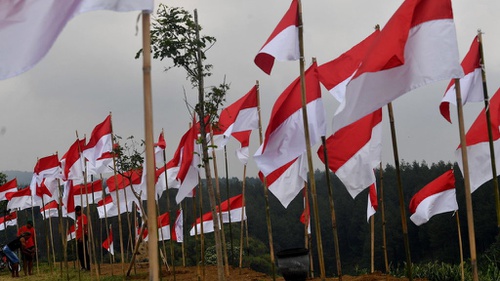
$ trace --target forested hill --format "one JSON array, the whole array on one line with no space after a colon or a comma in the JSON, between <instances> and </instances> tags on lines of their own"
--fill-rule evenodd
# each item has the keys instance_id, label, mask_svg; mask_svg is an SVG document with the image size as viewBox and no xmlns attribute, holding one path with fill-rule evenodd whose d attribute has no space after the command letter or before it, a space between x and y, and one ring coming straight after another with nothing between
<instances>
[{"instance_id":1,"label":"forested hill","mask_svg":"<svg viewBox=\"0 0 500 281\"><path fill-rule=\"evenodd\" d=\"M408 207L411 197L424 186L451 168L453 164L441 162L431 165L415 162L411 163L401 162L401 173L408 229L411 258L413 263L440 262L458 264L460 260L458 231L456 218L451 212L435 216L429 222L418 227L410 221ZM353 199L339 180L331 173L342 269L345 274L354 272L358 268L370 269L370 225L367 221L367 189ZM375 270L385 271L382 232L382 207L385 214L385 221L388 261L391 266L401 265L406 261L395 166L388 165L383 168L383 181L380 183L380 171L376 171L379 200L379 209L375 216ZM273 195L269 193L270 212L275 252L288 248L304 246L304 226L300 221L304 206L302 193L295 198L286 210ZM494 189L491 181L485 184L472 194L477 255L480 258L493 245L498 234L496 218ZM266 222L266 208L263 184L258 178L246 178L245 189L249 236L255 241L262 241L246 251L249 255L265 252L268 245L268 234ZM336 273L332 223L327 182L325 172L316 170L315 174L320 222L322 234L324 256L328 276ZM463 179L460 171L455 165L454 170L456 181L457 199L459 206L460 229L464 249L465 261L470 256ZM193 207L193 199L187 198L183 204L185 223L185 238L188 263L196 264L195 238L187 236L195 217L199 216L200 206ZM229 197L242 193L242 181L236 178L220 178L219 183L222 201ZM231 229L225 224L226 242L234 241L235 246L239 246L240 224L233 224ZM96 215L92 217L94 228L102 237L106 237L105 228L101 227L103 223ZM208 193L204 187L201 194L203 202L202 213L209 212ZM317 270L316 244L313 218L311 249L315 254L313 258ZM166 192L159 201L159 209L162 214L166 211ZM178 208L174 201L176 190L170 190L170 198L173 212ZM113 233L118 233L116 218L110 218L108 223L113 225ZM211 232L207 237L206 247L212 246L213 242ZM37 224L42 226L40 213L35 211ZM31 215L19 213L19 218L23 221ZM45 251L45 241L41 240L40 251ZM128 242L129 231L124 231L124 239ZM51 221L57 230L57 217ZM200 193L197 191L196 202L200 201ZM263 254L261 261L267 260ZM233 240L228 237L232 232ZM54 238L57 244L60 238ZM127 229L128 221L123 227ZM497 256L500 249L496 248ZM482 260L477 262L481 266ZM495 260L500 260L498 255Z\"/></svg>"}]
</instances>

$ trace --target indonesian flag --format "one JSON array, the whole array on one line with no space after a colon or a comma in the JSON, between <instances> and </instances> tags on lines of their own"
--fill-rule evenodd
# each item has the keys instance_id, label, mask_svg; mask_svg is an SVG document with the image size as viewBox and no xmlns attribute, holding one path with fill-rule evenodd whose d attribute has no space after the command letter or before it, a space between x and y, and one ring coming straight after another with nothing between
<instances>
[{"instance_id":1,"label":"indonesian flag","mask_svg":"<svg viewBox=\"0 0 500 281\"><path fill-rule=\"evenodd\" d=\"M334 118L333 132L358 120L380 108L402 95L417 88L437 81L463 77L463 70L459 63L458 49L451 0L406 0L394 14L369 48L359 68L347 86L345 101L339 108Z\"/></svg>"},{"instance_id":2,"label":"indonesian flag","mask_svg":"<svg viewBox=\"0 0 500 281\"><path fill-rule=\"evenodd\" d=\"M244 131L246 132L241 132L233 133L233 137L239 141L240 143L240 148L235 151L236 156L240 162L244 165L247 165L250 155L249 150L249 146L251 131Z\"/></svg>"},{"instance_id":3,"label":"indonesian flag","mask_svg":"<svg viewBox=\"0 0 500 281\"><path fill-rule=\"evenodd\" d=\"M76 183L80 183L83 182L83 175L85 158L80 153L85 145L86 138L82 138L84 139L78 140L78 139L72 144L68 150L61 159L61 165L63 172L63 178L66 180L72 180Z\"/></svg>"},{"instance_id":4,"label":"indonesian flag","mask_svg":"<svg viewBox=\"0 0 500 281\"><path fill-rule=\"evenodd\" d=\"M30 187L34 196L33 204L36 206L42 206L42 197L44 194L46 198L44 198L45 202L49 202L53 196L55 200L59 195L58 186L58 179L62 178L62 171L57 153L49 156L38 159L38 160L34 168L34 172L31 183L30 182Z\"/></svg>"},{"instance_id":5,"label":"indonesian flag","mask_svg":"<svg viewBox=\"0 0 500 281\"><path fill-rule=\"evenodd\" d=\"M133 203L135 203L137 207L141 206L139 199L135 196L140 194L139 193L138 187L141 182L141 172L137 170L125 172L122 176L122 174L118 174L109 178L106 182L107 184L108 192L111 196L114 204L118 206L118 200L120 205L120 213L127 212L131 212L133 209ZM118 188L118 197L116 191Z\"/></svg>"},{"instance_id":6,"label":"indonesian flag","mask_svg":"<svg viewBox=\"0 0 500 281\"><path fill-rule=\"evenodd\" d=\"M429 221L432 216L443 213L458 210L458 204L456 200L455 179L453 170L449 170L425 186L412 197L409 208L411 215L410 219L417 225L420 225Z\"/></svg>"},{"instance_id":7,"label":"indonesian flag","mask_svg":"<svg viewBox=\"0 0 500 281\"><path fill-rule=\"evenodd\" d=\"M303 188L307 179L307 174L308 170L307 163L307 159L305 153L304 154L281 167L265 177L268 189L286 209L290 203L299 193ZM263 177L262 173L258 174L263 182Z\"/></svg>"},{"instance_id":8,"label":"indonesian flag","mask_svg":"<svg viewBox=\"0 0 500 281\"><path fill-rule=\"evenodd\" d=\"M94 166L96 166L96 161L105 153L113 151L112 140L112 128L111 115L108 115L103 122L97 125L93 130L90 137L89 141L83 149L82 155Z\"/></svg>"},{"instance_id":9,"label":"indonesian flag","mask_svg":"<svg viewBox=\"0 0 500 281\"><path fill-rule=\"evenodd\" d=\"M55 200L59 198L59 187L58 180L54 179L44 178L40 184L35 183L36 186L34 190L32 188L33 199L32 197L33 202L33 206L39 206L41 207L44 202L49 202Z\"/></svg>"},{"instance_id":10,"label":"indonesian flag","mask_svg":"<svg viewBox=\"0 0 500 281\"><path fill-rule=\"evenodd\" d=\"M465 74L465 76L459 80L460 82L460 87L462 103L464 105L468 102L479 102L484 101L484 97L482 81L480 47L478 36L476 36L473 41L469 50L469 51L462 61L461 65ZM451 123L449 108L449 103L456 105L455 79L452 79L449 84L440 105L440 112L445 119Z\"/></svg>"},{"instance_id":11,"label":"indonesian flag","mask_svg":"<svg viewBox=\"0 0 500 281\"><path fill-rule=\"evenodd\" d=\"M57 201L54 200L48 203L40 209L40 212L43 218L45 219L51 217L59 217L58 209L58 205ZM64 213L63 216L64 218Z\"/></svg>"},{"instance_id":12,"label":"indonesian flag","mask_svg":"<svg viewBox=\"0 0 500 281\"><path fill-rule=\"evenodd\" d=\"M75 224L74 226L74 224L70 226L68 230L67 237L67 241L71 241L71 240L76 238Z\"/></svg>"},{"instance_id":13,"label":"indonesian flag","mask_svg":"<svg viewBox=\"0 0 500 281\"><path fill-rule=\"evenodd\" d=\"M493 178L491 163L491 155L489 145L488 129L484 107L466 134L466 140L469 169L469 176L471 187L471 194L483 184ZM500 160L500 88L491 98L489 106L491 122L491 128L495 157L497 164ZM461 152L461 146L459 145L455 153L460 170L463 171L463 164ZM499 165L496 165L496 176L500 175L500 169Z\"/></svg>"},{"instance_id":14,"label":"indonesian flag","mask_svg":"<svg viewBox=\"0 0 500 281\"><path fill-rule=\"evenodd\" d=\"M158 140L158 142L154 144L155 150L155 157L156 165L159 166L164 166L166 159L164 159L164 152L166 148L166 142L164 136L164 132L160 133Z\"/></svg>"},{"instance_id":15,"label":"indonesian flag","mask_svg":"<svg viewBox=\"0 0 500 281\"><path fill-rule=\"evenodd\" d=\"M33 207L32 206L32 202L31 189L28 187L15 191L6 193L6 197L8 201L7 205L7 209L13 209L22 210Z\"/></svg>"},{"instance_id":16,"label":"indonesian flag","mask_svg":"<svg viewBox=\"0 0 500 281\"><path fill-rule=\"evenodd\" d=\"M307 233L310 234L311 234L310 216L310 212L309 203L305 200L305 196L304 199L304 210L301 215L300 218L300 222L304 224L307 228ZM304 190L304 194L306 192L305 188Z\"/></svg>"},{"instance_id":17,"label":"indonesian flag","mask_svg":"<svg viewBox=\"0 0 500 281\"><path fill-rule=\"evenodd\" d=\"M368 198L367 215L367 221L369 221L370 217L375 214L378 208L378 204L377 191L375 181L369 188Z\"/></svg>"},{"instance_id":18,"label":"indonesian flag","mask_svg":"<svg viewBox=\"0 0 500 281\"><path fill-rule=\"evenodd\" d=\"M229 223L229 217L232 223L242 221L242 213L243 215L243 220L246 220L246 215L245 210L243 205L242 194L232 197L225 201L220 204L220 209L218 205L216 208L216 212L222 212L222 223ZM203 233L209 233L214 231L214 224L213 222L212 211L205 213L202 217L197 219L195 224L190 231L190 235L194 237L195 233L201 233L201 223L203 223Z\"/></svg>"},{"instance_id":19,"label":"indonesian flag","mask_svg":"<svg viewBox=\"0 0 500 281\"><path fill-rule=\"evenodd\" d=\"M109 173L113 173L114 171L113 153L111 152L105 152L100 158L96 159L96 162L94 166L91 162L87 162L87 174L90 175L97 175Z\"/></svg>"},{"instance_id":20,"label":"indonesian flag","mask_svg":"<svg viewBox=\"0 0 500 281\"><path fill-rule=\"evenodd\" d=\"M100 219L118 216L118 209L116 205L113 202L111 195L106 195L105 198L98 201L97 206L98 215ZM125 213L125 208L121 208L123 209L121 213Z\"/></svg>"},{"instance_id":21,"label":"indonesian flag","mask_svg":"<svg viewBox=\"0 0 500 281\"><path fill-rule=\"evenodd\" d=\"M303 120L300 76L282 93L274 104L264 142L255 154L254 159L261 172L266 176L295 159L299 156L306 152L305 131ZM316 63L313 63L305 73L306 98L310 141L311 146L315 145L326 133L325 111L323 107L321 96L321 90L317 76Z\"/></svg>"},{"instance_id":22,"label":"indonesian flag","mask_svg":"<svg viewBox=\"0 0 500 281\"><path fill-rule=\"evenodd\" d=\"M178 209L180 210L177 210L177 214L174 227L174 231L172 231L172 239L173 239L179 243L182 243L183 241L183 213L182 209Z\"/></svg>"},{"instance_id":23,"label":"indonesian flag","mask_svg":"<svg viewBox=\"0 0 500 281\"><path fill-rule=\"evenodd\" d=\"M158 200L162 195L165 190L166 192L166 177L165 175L166 167L164 164L164 166L160 168L155 170L155 184L156 200ZM147 199L147 180L146 175L147 177L146 161L144 161L141 179L141 183L137 186L137 190L135 191L141 191L141 200L146 201Z\"/></svg>"},{"instance_id":24,"label":"indonesian flag","mask_svg":"<svg viewBox=\"0 0 500 281\"><path fill-rule=\"evenodd\" d=\"M298 35L299 27L298 0L293 0L288 10L257 55L254 60L256 65L267 74L271 74L275 59L279 61L291 61L298 60L300 56Z\"/></svg>"},{"instance_id":25,"label":"indonesian flag","mask_svg":"<svg viewBox=\"0 0 500 281\"><path fill-rule=\"evenodd\" d=\"M258 128L258 107L257 86L254 86L249 92L232 104L225 108L221 111L217 125L213 128L213 143L219 148L223 148L227 143L232 135L236 133L250 131Z\"/></svg>"},{"instance_id":26,"label":"indonesian flag","mask_svg":"<svg viewBox=\"0 0 500 281\"><path fill-rule=\"evenodd\" d=\"M61 178L61 165L57 154L52 155L48 156L38 159L37 163L34 168L34 174L36 175L37 181L39 184L44 178L53 179Z\"/></svg>"},{"instance_id":27,"label":"indonesian flag","mask_svg":"<svg viewBox=\"0 0 500 281\"><path fill-rule=\"evenodd\" d=\"M66 213L66 216L71 218L75 220L75 205L74 194L73 181L69 180L65 182L63 189L64 190L62 199L63 203L63 207L65 211L63 209L63 214Z\"/></svg>"},{"instance_id":28,"label":"indonesian flag","mask_svg":"<svg viewBox=\"0 0 500 281\"><path fill-rule=\"evenodd\" d=\"M364 58L369 47L381 32L377 29L372 34L343 54L331 61L318 66L318 76L321 83L333 96L336 100L342 103L345 99L346 89L347 85L360 65L363 58Z\"/></svg>"},{"instance_id":29,"label":"indonesian flag","mask_svg":"<svg viewBox=\"0 0 500 281\"><path fill-rule=\"evenodd\" d=\"M99 179L93 182L87 183L87 185L84 184L74 185L73 188L74 201L76 205L80 205L83 208L87 207L88 203L92 204L96 204L100 200L101 200L103 195L103 191L102 180Z\"/></svg>"},{"instance_id":30,"label":"indonesian flag","mask_svg":"<svg viewBox=\"0 0 500 281\"><path fill-rule=\"evenodd\" d=\"M110 224L109 231L109 235L107 239L103 241L102 246L105 249L112 255L114 255L113 238L112 229Z\"/></svg>"},{"instance_id":31,"label":"indonesian flag","mask_svg":"<svg viewBox=\"0 0 500 281\"><path fill-rule=\"evenodd\" d=\"M142 240L144 241L148 241L149 236L148 233L148 229L145 225L143 231L142 236ZM141 227L138 226L140 225L136 225L136 240L137 242L139 238L141 233Z\"/></svg>"},{"instance_id":32,"label":"indonesian flag","mask_svg":"<svg viewBox=\"0 0 500 281\"><path fill-rule=\"evenodd\" d=\"M2 14L0 21L0 38L3 38L0 48L0 80L6 79L19 75L35 66L48 52L65 26L73 17L86 12L100 10L107 10L125 12L129 11L144 10L152 11L154 6L154 0L67 0L63 1L53 0L46 0L42 1L34 0L24 0L20 1L0 1L0 10Z\"/></svg>"},{"instance_id":33,"label":"indonesian flag","mask_svg":"<svg viewBox=\"0 0 500 281\"><path fill-rule=\"evenodd\" d=\"M160 241L169 240L171 231L170 232L170 227L169 223L170 221L168 212L167 212L159 216L158 217L158 240Z\"/></svg>"},{"instance_id":34,"label":"indonesian flag","mask_svg":"<svg viewBox=\"0 0 500 281\"><path fill-rule=\"evenodd\" d=\"M5 230L7 226L17 226L17 212L12 212L2 217L0 217L0 231L3 230Z\"/></svg>"},{"instance_id":35,"label":"indonesian flag","mask_svg":"<svg viewBox=\"0 0 500 281\"><path fill-rule=\"evenodd\" d=\"M181 149L182 152L178 164L179 169L176 178L176 180L180 182L179 190L176 196L176 201L178 205L185 198L189 196L194 188L198 183L198 165L200 162L199 156L201 152L199 149L199 145L195 143L198 135L199 129L197 124L193 117L193 125L188 131L183 138L184 142Z\"/></svg>"},{"instance_id":36,"label":"indonesian flag","mask_svg":"<svg viewBox=\"0 0 500 281\"><path fill-rule=\"evenodd\" d=\"M343 183L350 195L354 198L361 192L372 184L376 180L374 174L373 169L380 164L381 159L382 141L382 109L378 110L351 124L342 128L329 137L326 141L329 167ZM316 151L320 159L325 163L323 145Z\"/></svg>"},{"instance_id":37,"label":"indonesian flag","mask_svg":"<svg viewBox=\"0 0 500 281\"><path fill-rule=\"evenodd\" d=\"M6 193L13 192L17 191L17 179L15 178L0 186L0 200L7 200L6 196Z\"/></svg>"}]
</instances>

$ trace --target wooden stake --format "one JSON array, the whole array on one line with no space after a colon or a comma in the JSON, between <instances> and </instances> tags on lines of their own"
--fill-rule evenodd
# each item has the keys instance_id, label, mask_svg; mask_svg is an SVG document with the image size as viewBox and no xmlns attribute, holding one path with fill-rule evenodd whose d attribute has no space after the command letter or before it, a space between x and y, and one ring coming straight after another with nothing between
<instances>
[{"instance_id":1,"label":"wooden stake","mask_svg":"<svg viewBox=\"0 0 500 281\"><path fill-rule=\"evenodd\" d=\"M387 249L386 232L386 227L385 210L384 193L383 174L383 170L382 163L380 163L380 184L379 188L380 194L380 206L382 221L382 231L383 251L384 255L385 273L387 273L388 274L390 270L389 265Z\"/></svg>"},{"instance_id":2,"label":"wooden stake","mask_svg":"<svg viewBox=\"0 0 500 281\"><path fill-rule=\"evenodd\" d=\"M458 235L459 244L460 260L461 276L461 280L464 281L465 279L464 263L463 250L462 236L461 234L460 221L459 217L458 212L454 212L456 213L454 214L456 218Z\"/></svg>"},{"instance_id":3,"label":"wooden stake","mask_svg":"<svg viewBox=\"0 0 500 281\"><path fill-rule=\"evenodd\" d=\"M229 190L229 184L228 165L227 150L227 146L224 146L225 169L226 183L226 192L227 196L228 206L231 206L231 203L230 198L231 198ZM232 227L231 212L228 212L229 230L230 243L231 255L231 262L234 263L234 255L233 240ZM244 203L244 196L242 196L243 198L243 205Z\"/></svg>"},{"instance_id":4,"label":"wooden stake","mask_svg":"<svg viewBox=\"0 0 500 281\"><path fill-rule=\"evenodd\" d=\"M245 192L246 184L246 171L247 165L245 164L243 168L242 192L242 199L243 211L241 216L240 233L240 244L239 261L239 265L240 270L239 272L241 276L242 270L241 272L242 267L243 251L244 245L243 247L244 233L244 214L246 214Z\"/></svg>"},{"instance_id":5,"label":"wooden stake","mask_svg":"<svg viewBox=\"0 0 500 281\"><path fill-rule=\"evenodd\" d=\"M463 117L463 111L459 79L455 79L456 98L459 126L460 141L461 149L461 153L463 165L463 169L465 193L467 216L468 228L469 240L470 254L471 266L473 277L473 281L479 281L478 272L476 252L475 236L473 215L473 211L471 193L469 173L468 163L465 134L464 124Z\"/></svg>"},{"instance_id":6,"label":"wooden stake","mask_svg":"<svg viewBox=\"0 0 500 281\"><path fill-rule=\"evenodd\" d=\"M392 140L394 157L398 187L399 201L400 211L405 248L407 267L407 276L409 279L411 281L413 280L412 273L412 267L410 251L408 233L405 204L401 177L399 161L398 150L394 120L394 116L392 107L392 103L388 103L388 108L390 123Z\"/></svg>"}]
</instances>

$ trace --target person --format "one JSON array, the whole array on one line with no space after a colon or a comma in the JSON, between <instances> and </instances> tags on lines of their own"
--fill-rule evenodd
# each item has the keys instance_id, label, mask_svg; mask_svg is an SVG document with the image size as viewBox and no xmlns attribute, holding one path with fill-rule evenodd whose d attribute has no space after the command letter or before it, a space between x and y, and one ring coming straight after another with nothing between
<instances>
[{"instance_id":1,"label":"person","mask_svg":"<svg viewBox=\"0 0 500 281\"><path fill-rule=\"evenodd\" d=\"M75 209L76 219L75 228L77 243L78 258L80 259L81 270L90 270L90 258L88 252L88 220L86 215L82 213L82 209L81 206L76 206Z\"/></svg>"},{"instance_id":2,"label":"person","mask_svg":"<svg viewBox=\"0 0 500 281\"><path fill-rule=\"evenodd\" d=\"M18 236L25 232L30 232L31 236L25 240L26 246L26 250L21 252L21 256L23 264L23 271L25 276L33 274L33 260L36 252L35 241L35 229L33 226L33 221L28 220L26 224L19 228L18 232Z\"/></svg>"},{"instance_id":3,"label":"person","mask_svg":"<svg viewBox=\"0 0 500 281\"><path fill-rule=\"evenodd\" d=\"M8 243L3 247L3 251L4 253L11 262L12 264L12 277L19 277L19 269L18 271L19 263L19 259L15 253L20 248L22 252L26 250L26 240L30 238L31 236L31 232L27 231L29 232L25 232Z\"/></svg>"}]
</instances>

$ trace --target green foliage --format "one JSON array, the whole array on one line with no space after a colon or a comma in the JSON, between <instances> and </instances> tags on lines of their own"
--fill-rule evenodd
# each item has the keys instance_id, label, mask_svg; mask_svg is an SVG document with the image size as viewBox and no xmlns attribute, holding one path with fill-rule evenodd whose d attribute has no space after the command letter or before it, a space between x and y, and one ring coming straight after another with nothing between
<instances>
[{"instance_id":1,"label":"green foliage","mask_svg":"<svg viewBox=\"0 0 500 281\"><path fill-rule=\"evenodd\" d=\"M6 183L7 183L7 175L1 172L0 173L0 185L2 185Z\"/></svg>"},{"instance_id":2,"label":"green foliage","mask_svg":"<svg viewBox=\"0 0 500 281\"><path fill-rule=\"evenodd\" d=\"M115 134L114 138L117 145L116 145L113 152L115 153L116 157L116 167L118 171L122 173L133 170L141 169L144 159L142 155L143 153L144 141L136 141L133 135L129 137L122 143L120 145L119 142L123 138ZM141 151L138 149L141 148Z\"/></svg>"}]
</instances>

